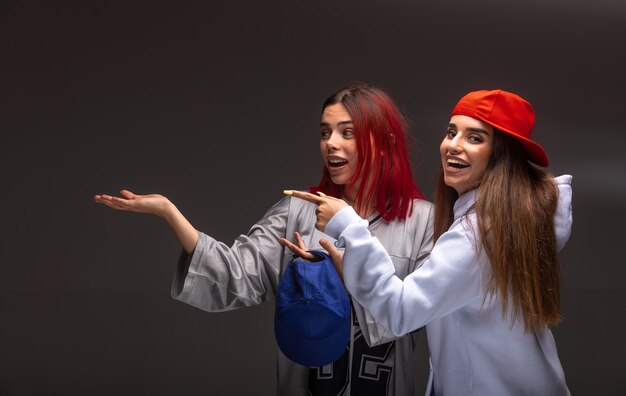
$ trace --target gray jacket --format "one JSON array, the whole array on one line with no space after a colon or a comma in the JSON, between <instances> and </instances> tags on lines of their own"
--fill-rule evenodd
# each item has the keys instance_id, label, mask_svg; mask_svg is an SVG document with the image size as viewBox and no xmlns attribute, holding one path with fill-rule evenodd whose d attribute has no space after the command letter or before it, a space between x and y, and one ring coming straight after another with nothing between
<instances>
[{"instance_id":1,"label":"gray jacket","mask_svg":"<svg viewBox=\"0 0 626 396\"><path fill-rule=\"evenodd\" d=\"M230 247L201 232L192 257L183 253L179 260L171 291L173 298L209 312L218 312L256 305L274 299L280 277L292 256L292 252L279 243L279 237L293 238L294 232L298 231L310 249L320 249L319 240L323 238L333 241L329 236L315 229L315 205L297 198L285 197L275 205L244 235L239 236ZM415 341L411 335L396 338L376 322L359 304L352 300L354 314L350 346L344 356L331 365L315 368L304 367L290 361L279 352L278 361L278 395L414 395L415 371L412 354ZM392 258L398 276L403 278L420 266L428 256L432 247L432 225L433 205L427 201L415 199L411 216L401 221L386 222L376 214L370 217L370 230L380 241Z\"/></svg>"}]
</instances>

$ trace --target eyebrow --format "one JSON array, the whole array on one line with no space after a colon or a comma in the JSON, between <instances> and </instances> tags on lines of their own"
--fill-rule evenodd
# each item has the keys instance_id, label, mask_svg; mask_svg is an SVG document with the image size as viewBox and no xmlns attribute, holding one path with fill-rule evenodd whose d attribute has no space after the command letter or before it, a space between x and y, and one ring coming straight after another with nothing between
<instances>
[{"instance_id":1,"label":"eyebrow","mask_svg":"<svg viewBox=\"0 0 626 396\"><path fill-rule=\"evenodd\" d=\"M467 131L484 134L489 135L488 131L485 130L481 128L468 127L470 128L465 128ZM456 124L452 123L449 123L448 127L458 128Z\"/></svg>"},{"instance_id":2,"label":"eyebrow","mask_svg":"<svg viewBox=\"0 0 626 396\"><path fill-rule=\"evenodd\" d=\"M340 126L347 125L353 125L353 121L349 120L347 121L341 121L336 124ZM321 122L320 126L323 127L329 127L330 125L330 124L325 122Z\"/></svg>"}]
</instances>

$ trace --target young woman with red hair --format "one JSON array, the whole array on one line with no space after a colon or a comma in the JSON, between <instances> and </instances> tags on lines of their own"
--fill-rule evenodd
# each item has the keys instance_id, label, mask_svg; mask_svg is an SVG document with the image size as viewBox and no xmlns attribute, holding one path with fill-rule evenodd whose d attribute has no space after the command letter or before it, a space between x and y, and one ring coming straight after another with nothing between
<instances>
[{"instance_id":1,"label":"young woman with red hair","mask_svg":"<svg viewBox=\"0 0 626 396\"><path fill-rule=\"evenodd\" d=\"M358 82L340 90L330 96L323 104L320 128L320 150L324 165L321 182L309 191L344 199L355 207L360 216L369 219L369 229L376 234L393 258L394 273L402 279L421 265L432 247L432 204L424 200L413 179L406 144L407 125L398 108L384 91ZM167 198L157 194L139 195L123 189L120 197L97 195L93 199L114 209L153 214L165 219L184 248L171 290L173 298L210 312L224 311L260 304L275 297L280 277L293 255L285 246L286 238L295 238L296 244L320 249L319 238L327 237L316 229L316 205L294 197L286 197L271 208L246 234L239 236L230 247L195 229ZM292 362L279 352L278 361L278 394L283 395L414 395L415 372L413 352L415 334L395 337L375 321L356 301L352 301L354 314L349 345L344 354L332 364L322 367L304 367Z\"/></svg>"},{"instance_id":2,"label":"young woman with red hair","mask_svg":"<svg viewBox=\"0 0 626 396\"><path fill-rule=\"evenodd\" d=\"M401 335L426 325L432 370L430 395L570 395L550 328L560 322L559 269L557 254L570 236L572 220L571 195L571 176L566 175L555 178L542 167L548 166L548 158L542 147L530 138L535 119L532 106L518 95L500 90L467 93L455 106L440 147L441 165L436 191L434 232L436 241L430 256L421 267L403 279L395 276L391 258L367 228L367 222L341 200L299 192L286 192L318 204L318 227L337 239L337 246L345 247L344 260L331 244L325 243L353 298L395 335Z\"/></svg>"}]
</instances>

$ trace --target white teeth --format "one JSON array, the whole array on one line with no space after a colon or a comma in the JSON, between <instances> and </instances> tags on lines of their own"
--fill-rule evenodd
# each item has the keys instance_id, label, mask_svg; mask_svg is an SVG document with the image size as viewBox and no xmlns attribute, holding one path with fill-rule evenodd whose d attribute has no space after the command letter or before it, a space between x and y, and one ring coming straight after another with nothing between
<instances>
[{"instance_id":1,"label":"white teeth","mask_svg":"<svg viewBox=\"0 0 626 396\"><path fill-rule=\"evenodd\" d=\"M348 162L347 160L339 159L328 159L329 166L334 167L341 167L347 164Z\"/></svg>"},{"instance_id":2,"label":"white teeth","mask_svg":"<svg viewBox=\"0 0 626 396\"><path fill-rule=\"evenodd\" d=\"M447 162L448 166L455 168L460 169L464 168L469 167L469 164L461 160L450 158L446 160L448 161Z\"/></svg>"},{"instance_id":3,"label":"white teeth","mask_svg":"<svg viewBox=\"0 0 626 396\"><path fill-rule=\"evenodd\" d=\"M446 161L450 164L454 164L463 165L465 166L470 165L469 164L463 161L462 161L455 159L449 159Z\"/></svg>"}]
</instances>

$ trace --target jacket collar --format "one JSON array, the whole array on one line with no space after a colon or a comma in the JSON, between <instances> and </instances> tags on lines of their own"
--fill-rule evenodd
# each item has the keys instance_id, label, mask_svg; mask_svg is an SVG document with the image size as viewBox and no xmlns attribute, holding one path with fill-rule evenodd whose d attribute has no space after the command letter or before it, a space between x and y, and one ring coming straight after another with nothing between
<instances>
[{"instance_id":1,"label":"jacket collar","mask_svg":"<svg viewBox=\"0 0 626 396\"><path fill-rule=\"evenodd\" d=\"M453 208L454 214L454 220L456 221L468 212L468 211L475 202L476 198L477 190L476 188L468 191L459 197L456 201Z\"/></svg>"}]
</instances>

